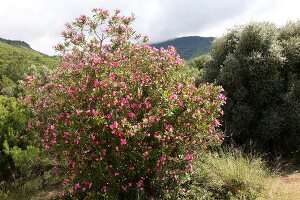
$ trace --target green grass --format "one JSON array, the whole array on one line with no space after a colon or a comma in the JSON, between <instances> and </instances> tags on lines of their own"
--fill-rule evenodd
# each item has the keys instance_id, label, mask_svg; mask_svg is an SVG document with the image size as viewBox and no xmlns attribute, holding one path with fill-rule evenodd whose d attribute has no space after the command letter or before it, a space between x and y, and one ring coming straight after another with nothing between
<instances>
[{"instance_id":1,"label":"green grass","mask_svg":"<svg viewBox=\"0 0 300 200\"><path fill-rule=\"evenodd\" d=\"M185 184L185 199L255 199L263 193L265 192L266 184L270 174L261 158L253 155L244 155L240 150L232 149L229 151L223 151L219 153L211 153L204 155L197 159L194 165L194 173Z\"/></svg>"},{"instance_id":2,"label":"green grass","mask_svg":"<svg viewBox=\"0 0 300 200\"><path fill-rule=\"evenodd\" d=\"M192 174L187 174L183 182L178 185L178 190L174 191L168 191L165 196L166 199L178 199L193 200L197 199L202 200L206 199L209 200L218 199L231 200L247 200L256 199L263 200L272 199L277 200L286 199L299 199L300 195L300 176L299 172L295 171L291 174L286 174L276 175L277 170L269 170L260 156L242 154L241 150L231 149L222 151L218 153L208 153L200 156L194 163L194 169ZM33 199L52 199L61 196L65 193L60 177L51 177L52 181L47 183L46 187L42 187L41 179L38 177L25 183L16 181L8 185L0 184L0 199L6 199L11 200L18 199L22 200Z\"/></svg>"}]
</instances>

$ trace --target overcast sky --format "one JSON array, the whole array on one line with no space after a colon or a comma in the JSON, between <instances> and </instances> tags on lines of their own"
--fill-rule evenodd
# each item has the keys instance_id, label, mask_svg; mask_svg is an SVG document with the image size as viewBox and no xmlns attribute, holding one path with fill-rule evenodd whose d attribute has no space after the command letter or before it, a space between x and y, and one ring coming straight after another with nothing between
<instances>
[{"instance_id":1,"label":"overcast sky","mask_svg":"<svg viewBox=\"0 0 300 200\"><path fill-rule=\"evenodd\" d=\"M206 36L220 36L233 26L247 23L251 21L270 21L275 23L280 26L284 24L289 20L295 20L300 19L300 1L296 0L0 0L0 37L8 39L25 41L30 44L32 48L47 54L53 55L54 53L52 46L61 41L61 32L64 28L64 23L72 21L81 14L90 14L92 9L97 7L112 10L119 8L126 15L133 13L137 16L134 25L134 29L140 33L149 36L151 42L156 42L177 37L193 35Z\"/></svg>"}]
</instances>

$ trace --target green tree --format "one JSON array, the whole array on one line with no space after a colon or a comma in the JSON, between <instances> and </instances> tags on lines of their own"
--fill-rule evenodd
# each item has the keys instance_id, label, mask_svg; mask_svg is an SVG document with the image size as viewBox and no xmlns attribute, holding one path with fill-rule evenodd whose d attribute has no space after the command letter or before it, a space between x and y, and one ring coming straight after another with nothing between
<instances>
[{"instance_id":1,"label":"green tree","mask_svg":"<svg viewBox=\"0 0 300 200\"><path fill-rule=\"evenodd\" d=\"M4 152L4 143L11 147L16 146L21 148L25 148L29 138L26 133L27 119L26 113L24 109L20 108L15 98L11 97L1 96L0 94L0 168L1 170L0 179L7 179L12 172L14 167L11 157Z\"/></svg>"},{"instance_id":2,"label":"green tree","mask_svg":"<svg viewBox=\"0 0 300 200\"><path fill-rule=\"evenodd\" d=\"M235 28L224 36L214 41L211 57L205 64L205 71L203 77L204 81L215 82L224 87L227 98L227 103L224 107L224 129L227 141L231 141L239 145L249 146L254 145L265 151L274 153L279 152L287 153L296 151L299 147L299 95L299 87L297 86L299 74L299 47L299 23L295 24L289 24L280 31L274 24L268 23L252 23L247 25Z\"/></svg>"}]
</instances>

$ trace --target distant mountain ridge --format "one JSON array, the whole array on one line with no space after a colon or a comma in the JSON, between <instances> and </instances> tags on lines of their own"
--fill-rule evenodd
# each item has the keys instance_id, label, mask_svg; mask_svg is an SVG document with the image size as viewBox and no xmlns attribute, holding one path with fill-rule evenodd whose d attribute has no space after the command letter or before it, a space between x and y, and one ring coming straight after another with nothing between
<instances>
[{"instance_id":1,"label":"distant mountain ridge","mask_svg":"<svg viewBox=\"0 0 300 200\"><path fill-rule=\"evenodd\" d=\"M26 43L21 41L17 41L4 39L0 39L0 82L4 75L15 83L19 80L23 80L31 67L33 66L45 66L49 67L49 69L53 68L59 64L59 58L46 55L34 50Z\"/></svg>"},{"instance_id":2,"label":"distant mountain ridge","mask_svg":"<svg viewBox=\"0 0 300 200\"><path fill-rule=\"evenodd\" d=\"M30 45L27 43L23 41L15 40L10 40L2 38L0 38L0 42L1 42L11 45L16 46L20 46L24 47L29 48L31 49Z\"/></svg>"},{"instance_id":3,"label":"distant mountain ridge","mask_svg":"<svg viewBox=\"0 0 300 200\"><path fill-rule=\"evenodd\" d=\"M214 37L189 36L184 36L186 37L181 37L160 42L151 44L150 45L155 47L158 48L162 48L160 47L166 48L169 46L174 46L181 57L187 60L189 60L195 57L209 53L211 49L213 40L214 40ZM0 37L0 42L13 46L18 47L24 47L34 51L29 44L23 41L17 40L12 40L1 38ZM38 53L43 54L43 53L38 52Z\"/></svg>"},{"instance_id":4,"label":"distant mountain ridge","mask_svg":"<svg viewBox=\"0 0 300 200\"><path fill-rule=\"evenodd\" d=\"M166 48L169 46L174 46L177 50L178 54L183 58L187 60L191 59L200 55L206 54L210 52L214 38L215 37L210 37L190 36L185 36L187 37L182 37L169 40L157 43L150 44L153 46L157 48L162 48L160 47Z\"/></svg>"}]
</instances>

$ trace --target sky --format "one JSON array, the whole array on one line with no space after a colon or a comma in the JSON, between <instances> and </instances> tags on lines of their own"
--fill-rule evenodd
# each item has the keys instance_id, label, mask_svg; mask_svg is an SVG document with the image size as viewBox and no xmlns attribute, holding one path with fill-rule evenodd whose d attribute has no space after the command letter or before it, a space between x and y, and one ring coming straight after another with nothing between
<instances>
[{"instance_id":1,"label":"sky","mask_svg":"<svg viewBox=\"0 0 300 200\"><path fill-rule=\"evenodd\" d=\"M72 21L81 14L90 15L93 8L103 8L112 11L119 8L125 16L134 13L136 17L133 27L138 33L149 36L150 42L158 42L178 37L191 35L219 37L225 34L227 30L237 25L241 25L255 21L269 21L281 26L288 21L300 20L300 1L296 0L191 0L0 0L0 38L25 41L34 49L47 54L51 55L55 54L53 46L62 41L61 33L64 29L64 24Z\"/></svg>"}]
</instances>

